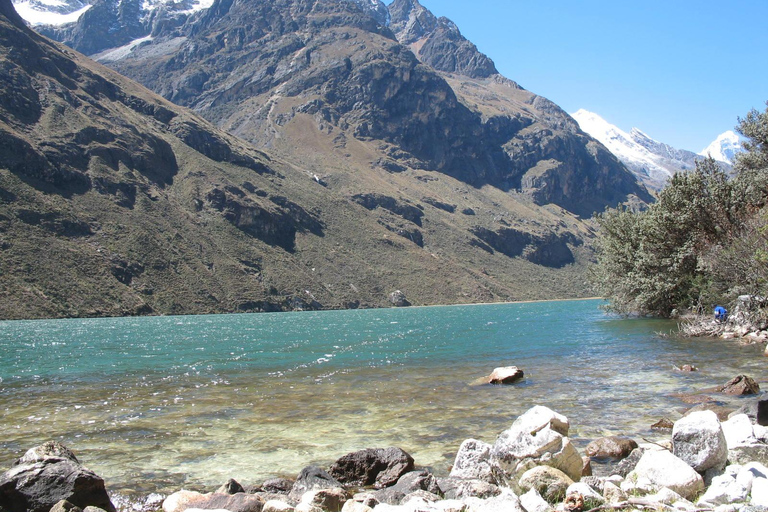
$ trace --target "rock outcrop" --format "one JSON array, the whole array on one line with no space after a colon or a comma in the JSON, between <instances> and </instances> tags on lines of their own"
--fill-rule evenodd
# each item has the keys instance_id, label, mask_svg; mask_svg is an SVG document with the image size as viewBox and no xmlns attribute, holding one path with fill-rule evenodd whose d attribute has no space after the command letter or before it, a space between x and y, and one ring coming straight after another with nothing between
<instances>
[{"instance_id":1,"label":"rock outcrop","mask_svg":"<svg viewBox=\"0 0 768 512\"><path fill-rule=\"evenodd\" d=\"M16 465L0 476L0 508L9 512L47 512L55 505L63 500L82 509L90 506L99 508L107 512L117 512L106 491L104 480L93 472L82 466L70 450L57 442L52 441L31 449L17 461Z\"/></svg>"}]
</instances>

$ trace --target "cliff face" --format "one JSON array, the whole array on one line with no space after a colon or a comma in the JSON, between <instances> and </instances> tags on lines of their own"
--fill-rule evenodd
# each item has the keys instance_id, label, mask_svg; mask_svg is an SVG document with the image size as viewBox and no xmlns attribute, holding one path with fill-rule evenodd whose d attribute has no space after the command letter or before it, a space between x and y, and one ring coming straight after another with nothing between
<instances>
[{"instance_id":1,"label":"cliff face","mask_svg":"<svg viewBox=\"0 0 768 512\"><path fill-rule=\"evenodd\" d=\"M492 61L462 36L456 24L435 16L415 0L396 0L388 8L380 2L344 0L223 0L189 18L182 27L168 26L152 32L153 37L118 57L103 52L95 57L176 103L193 108L223 128L262 147L286 147L280 154L301 163L308 156L287 147L312 148L311 158L334 158L350 139L364 144L369 149L358 166L438 171L478 188L488 184L506 191L523 191L539 205L552 203L584 217L620 202L651 199L615 158L582 132L571 118L552 103L525 90L498 74ZM90 22L83 16L71 33L88 34ZM87 39L71 38L75 48L88 49ZM335 133L331 143L318 141L318 134ZM315 127L306 126L304 116L314 117Z\"/></svg>"}]
</instances>

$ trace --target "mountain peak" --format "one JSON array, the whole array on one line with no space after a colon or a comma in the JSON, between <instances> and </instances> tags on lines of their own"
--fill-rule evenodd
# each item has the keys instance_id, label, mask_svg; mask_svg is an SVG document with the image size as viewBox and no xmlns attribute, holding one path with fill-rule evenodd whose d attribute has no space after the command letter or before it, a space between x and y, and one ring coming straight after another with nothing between
<instances>
[{"instance_id":1,"label":"mountain peak","mask_svg":"<svg viewBox=\"0 0 768 512\"><path fill-rule=\"evenodd\" d=\"M736 154L742 151L740 137L733 130L728 130L720 135L711 143L698 154L704 156L710 156L716 160L730 164L733 164Z\"/></svg>"},{"instance_id":2,"label":"mountain peak","mask_svg":"<svg viewBox=\"0 0 768 512\"><path fill-rule=\"evenodd\" d=\"M420 61L439 71L458 74L474 78L485 78L498 74L493 61L462 35L454 22L444 17L438 18L416 0L395 0L389 7L391 18L390 27L401 44L408 45Z\"/></svg>"},{"instance_id":3,"label":"mountain peak","mask_svg":"<svg viewBox=\"0 0 768 512\"><path fill-rule=\"evenodd\" d=\"M623 162L647 187L656 190L662 188L670 177L677 172L693 169L697 155L689 151L677 149L669 145L656 140L637 128L632 128L628 133L613 125L598 115L585 109L581 109L571 115L578 122L581 129L598 140Z\"/></svg>"}]
</instances>

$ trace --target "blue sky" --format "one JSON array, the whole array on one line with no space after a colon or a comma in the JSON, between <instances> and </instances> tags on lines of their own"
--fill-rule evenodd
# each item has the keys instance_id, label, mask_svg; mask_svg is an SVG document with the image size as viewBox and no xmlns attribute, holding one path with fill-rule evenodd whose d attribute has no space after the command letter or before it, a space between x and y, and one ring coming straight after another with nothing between
<instances>
[{"instance_id":1,"label":"blue sky","mask_svg":"<svg viewBox=\"0 0 768 512\"><path fill-rule=\"evenodd\" d=\"M635 126L656 139L682 149L699 152L721 133L732 128L752 108L764 110L768 92L768 0L695 1L683 0L538 0L419 0L437 16L446 16L457 24L463 35L494 60L499 71L529 90L553 100L570 113L585 107L626 131Z\"/></svg>"}]
</instances>

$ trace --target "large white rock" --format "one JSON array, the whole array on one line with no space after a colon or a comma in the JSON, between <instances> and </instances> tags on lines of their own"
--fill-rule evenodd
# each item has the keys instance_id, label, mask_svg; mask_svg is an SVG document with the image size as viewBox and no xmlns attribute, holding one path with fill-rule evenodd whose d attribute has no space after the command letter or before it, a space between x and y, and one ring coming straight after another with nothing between
<instances>
[{"instance_id":1,"label":"large white rock","mask_svg":"<svg viewBox=\"0 0 768 512\"><path fill-rule=\"evenodd\" d=\"M452 469L450 473L450 477L458 478L483 480L489 482L495 481L492 474L491 457L491 453L492 445L475 439L466 439L461 445L457 453Z\"/></svg>"},{"instance_id":2,"label":"large white rock","mask_svg":"<svg viewBox=\"0 0 768 512\"><path fill-rule=\"evenodd\" d=\"M581 479L582 459L567 437L569 426L567 418L545 407L535 406L519 417L510 428L500 434L491 450L491 463L502 470L512 481L526 470L538 465L548 465L561 470L574 480Z\"/></svg>"},{"instance_id":3,"label":"large white rock","mask_svg":"<svg viewBox=\"0 0 768 512\"><path fill-rule=\"evenodd\" d=\"M737 414L721 424L726 440L727 445L729 449L736 446L746 444L755 444L757 440L754 435L753 426L749 418L746 414Z\"/></svg>"},{"instance_id":4,"label":"large white rock","mask_svg":"<svg viewBox=\"0 0 768 512\"><path fill-rule=\"evenodd\" d=\"M724 468L728 458L728 447L724 433L716 414L711 411L699 411L690 414L675 422L672 434L673 451L675 456L683 460L698 472L703 472L711 468Z\"/></svg>"},{"instance_id":5,"label":"large white rock","mask_svg":"<svg viewBox=\"0 0 768 512\"><path fill-rule=\"evenodd\" d=\"M601 505L605 503L606 499L590 487L590 486L583 482L575 482L568 487L566 491L566 496L576 493L580 494L584 498L585 502L591 501L592 503Z\"/></svg>"},{"instance_id":6,"label":"large white rock","mask_svg":"<svg viewBox=\"0 0 768 512\"><path fill-rule=\"evenodd\" d=\"M475 498L468 498L461 500L467 505L466 512L525 512L517 495L509 489L504 489L502 493L497 496L485 499Z\"/></svg>"},{"instance_id":7,"label":"large white rock","mask_svg":"<svg viewBox=\"0 0 768 512\"><path fill-rule=\"evenodd\" d=\"M768 507L768 468L762 464L753 462L743 466L739 473L740 478L743 474L745 479L751 477L750 503L759 506Z\"/></svg>"},{"instance_id":8,"label":"large white rock","mask_svg":"<svg viewBox=\"0 0 768 512\"><path fill-rule=\"evenodd\" d=\"M519 497L522 507L528 512L552 512L552 508L546 500L532 487L530 490Z\"/></svg>"},{"instance_id":9,"label":"large white rock","mask_svg":"<svg viewBox=\"0 0 768 512\"><path fill-rule=\"evenodd\" d=\"M746 501L751 490L752 479L748 479L747 486L744 481L740 481L735 477L728 474L724 474L713 478L709 487L697 502L700 506L713 505L717 505L737 503L742 503Z\"/></svg>"},{"instance_id":10,"label":"large white rock","mask_svg":"<svg viewBox=\"0 0 768 512\"><path fill-rule=\"evenodd\" d=\"M646 451L635 468L627 477L620 487L626 492L632 492L636 490L644 492L655 492L664 487L671 489L687 499L691 499L705 489L702 477L689 465L684 461L668 451Z\"/></svg>"}]
</instances>

